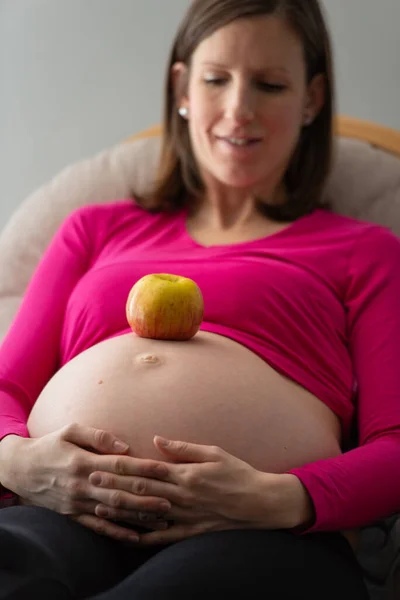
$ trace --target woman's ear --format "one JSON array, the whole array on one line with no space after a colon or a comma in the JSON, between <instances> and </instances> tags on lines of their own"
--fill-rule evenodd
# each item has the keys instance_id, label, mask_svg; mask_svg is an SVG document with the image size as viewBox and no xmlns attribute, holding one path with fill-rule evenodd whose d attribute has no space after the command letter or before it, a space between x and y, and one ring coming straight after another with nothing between
<instances>
[{"instance_id":1,"label":"woman's ear","mask_svg":"<svg viewBox=\"0 0 400 600\"><path fill-rule=\"evenodd\" d=\"M312 122L318 115L322 109L325 102L326 86L325 75L322 73L315 75L311 82L308 86L306 103L304 110L304 117L306 124Z\"/></svg>"},{"instance_id":2,"label":"woman's ear","mask_svg":"<svg viewBox=\"0 0 400 600\"><path fill-rule=\"evenodd\" d=\"M188 69L185 63L181 62L177 62L172 66L171 73L171 80L174 91L175 100L178 108L184 108L188 109L188 96L187 92L188 82Z\"/></svg>"}]
</instances>

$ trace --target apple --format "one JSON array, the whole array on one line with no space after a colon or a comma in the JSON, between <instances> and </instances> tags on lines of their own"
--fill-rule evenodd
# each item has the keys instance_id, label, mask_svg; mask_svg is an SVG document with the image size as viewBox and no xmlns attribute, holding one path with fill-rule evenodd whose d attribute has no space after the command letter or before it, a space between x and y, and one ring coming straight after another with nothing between
<instances>
[{"instance_id":1,"label":"apple","mask_svg":"<svg viewBox=\"0 0 400 600\"><path fill-rule=\"evenodd\" d=\"M204 303L201 291L197 284L192 280L182 276L162 273L160 274L148 274L137 281L132 288L129 293L126 305L126 316L132 331L140 337L164 340L190 340L197 332L202 322L204 313Z\"/></svg>"}]
</instances>

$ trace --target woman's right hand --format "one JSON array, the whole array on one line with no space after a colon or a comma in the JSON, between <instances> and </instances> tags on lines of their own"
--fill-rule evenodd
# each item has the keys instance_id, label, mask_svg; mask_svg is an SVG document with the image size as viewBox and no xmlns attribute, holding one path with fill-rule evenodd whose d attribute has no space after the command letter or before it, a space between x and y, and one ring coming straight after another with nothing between
<instances>
[{"instance_id":1,"label":"woman's right hand","mask_svg":"<svg viewBox=\"0 0 400 600\"><path fill-rule=\"evenodd\" d=\"M72 424L39 438L24 438L12 435L1 440L1 484L19 496L21 504L45 507L69 516L78 522L102 535L125 541L134 541L135 531L96 516L95 509L99 502L91 497L92 486L89 482L90 474L97 471L121 472L121 461L129 461L130 474L153 479L163 478L157 472L156 467L160 464L155 460L134 458L130 456L123 456L128 451L128 446L119 440L111 433L105 431L76 424ZM161 506L165 499L153 496L144 496L136 495L135 500L135 509L129 524L139 524L149 529L158 529L165 528L166 523L159 517L166 512Z\"/></svg>"}]
</instances>

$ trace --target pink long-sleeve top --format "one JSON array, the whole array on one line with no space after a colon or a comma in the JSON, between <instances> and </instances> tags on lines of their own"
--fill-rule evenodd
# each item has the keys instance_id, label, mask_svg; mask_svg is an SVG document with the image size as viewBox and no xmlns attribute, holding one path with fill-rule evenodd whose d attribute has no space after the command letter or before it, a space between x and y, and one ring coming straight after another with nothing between
<instances>
[{"instance_id":1,"label":"pink long-sleeve top","mask_svg":"<svg viewBox=\"0 0 400 600\"><path fill-rule=\"evenodd\" d=\"M292 379L315 395L339 417L346 441L353 421L357 422L359 445L337 457L316 461L289 471L299 478L309 493L315 507L315 522L305 531L340 530L361 526L400 511L400 241L387 229L319 209L299 219L282 231L255 241L206 247L193 240L186 230L186 208L176 213L151 214L129 200L86 206L73 212L59 228L33 276L18 312L0 349L0 439L11 433L28 437L26 424L29 413L44 386L59 368L85 349L103 340L129 331L125 313L125 304L131 286L146 273L167 272L193 278L201 288L205 303L205 314L201 329L228 337L252 350L279 372Z\"/></svg>"}]
</instances>

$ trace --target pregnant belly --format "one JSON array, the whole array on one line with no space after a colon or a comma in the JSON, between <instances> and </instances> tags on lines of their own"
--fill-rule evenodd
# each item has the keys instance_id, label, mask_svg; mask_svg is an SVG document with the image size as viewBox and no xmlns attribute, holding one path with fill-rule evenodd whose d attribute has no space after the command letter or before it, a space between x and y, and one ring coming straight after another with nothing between
<instances>
[{"instance_id":1,"label":"pregnant belly","mask_svg":"<svg viewBox=\"0 0 400 600\"><path fill-rule=\"evenodd\" d=\"M130 445L130 455L138 457L161 458L152 441L155 434L196 443L217 445L261 470L278 473L307 462L340 454L340 426L337 417L318 399L300 386L278 373L254 353L228 338L200 331L191 341L175 342L144 339L130 333L101 342L80 354L61 368L43 389L29 417L28 426L31 437L39 437L74 422L111 431Z\"/></svg>"}]
</instances>

